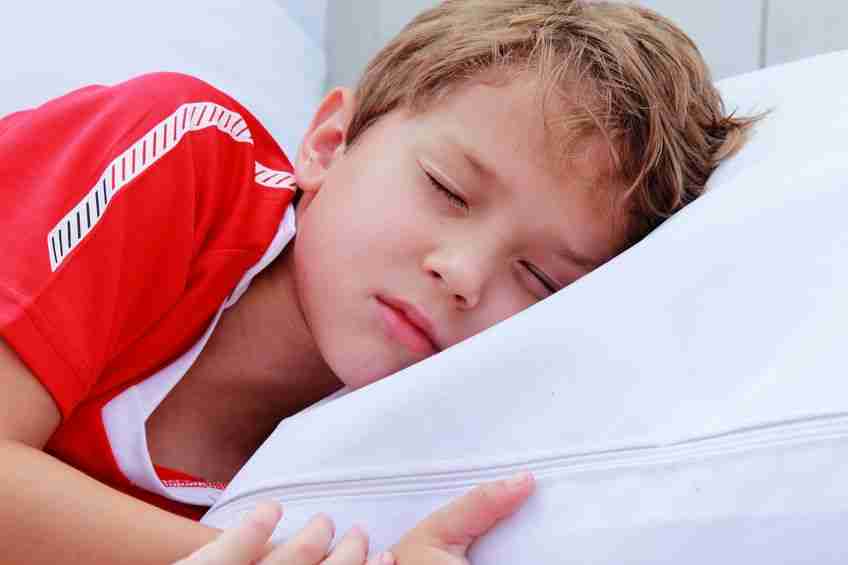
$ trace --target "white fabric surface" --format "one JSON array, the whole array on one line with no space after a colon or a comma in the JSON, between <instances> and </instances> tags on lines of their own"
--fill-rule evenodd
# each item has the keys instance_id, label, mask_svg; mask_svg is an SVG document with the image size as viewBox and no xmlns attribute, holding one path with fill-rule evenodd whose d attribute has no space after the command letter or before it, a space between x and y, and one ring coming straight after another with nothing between
<instances>
[{"instance_id":1,"label":"white fabric surface","mask_svg":"<svg viewBox=\"0 0 848 565\"><path fill-rule=\"evenodd\" d=\"M106 0L78 0L71 2L27 0L3 8L4 28L0 38L0 52L4 53L0 76L0 116L38 104L87 84L112 84L146 72L173 71L195 75L236 98L260 119L292 159L323 92L326 73L326 58L322 43L306 33L286 10L287 0L251 0L247 3L236 0L146 0L142 2L117 2ZM321 33L323 12L298 9L296 19L311 25L310 33Z\"/></svg>"},{"instance_id":2,"label":"white fabric surface","mask_svg":"<svg viewBox=\"0 0 848 565\"><path fill-rule=\"evenodd\" d=\"M848 312L848 85L848 51L730 79L720 84L729 106L745 112L774 108L744 151L714 174L708 193L630 251L550 299L441 354L382 381L284 421L231 484L204 522L221 527L231 525L260 499L275 498L285 503L285 518L275 535L284 539L319 511L331 514L341 532L354 523L365 525L375 549L387 546L429 512L480 481L511 475L515 469L531 469L537 474L539 490L525 508L473 548L474 565L505 563L771 563L841 563L848 554L848 385L844 358Z\"/></svg>"}]
</instances>

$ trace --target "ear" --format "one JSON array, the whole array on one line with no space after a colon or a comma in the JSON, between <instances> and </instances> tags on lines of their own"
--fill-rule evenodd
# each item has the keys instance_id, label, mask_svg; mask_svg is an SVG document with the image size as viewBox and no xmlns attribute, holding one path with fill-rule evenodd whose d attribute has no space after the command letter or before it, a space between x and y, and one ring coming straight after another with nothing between
<instances>
[{"instance_id":1,"label":"ear","mask_svg":"<svg viewBox=\"0 0 848 565\"><path fill-rule=\"evenodd\" d=\"M303 200L311 200L323 184L327 173L334 162L344 154L347 131L353 117L354 103L354 94L349 88L334 88L322 101L301 143L295 163L295 175L298 187L304 191Z\"/></svg>"}]
</instances>

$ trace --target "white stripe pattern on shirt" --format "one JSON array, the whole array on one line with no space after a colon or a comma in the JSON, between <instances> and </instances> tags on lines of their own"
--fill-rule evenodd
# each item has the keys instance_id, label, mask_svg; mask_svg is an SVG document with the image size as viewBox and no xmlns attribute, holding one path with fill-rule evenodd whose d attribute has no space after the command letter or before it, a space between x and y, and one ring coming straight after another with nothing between
<instances>
[{"instance_id":1,"label":"white stripe pattern on shirt","mask_svg":"<svg viewBox=\"0 0 848 565\"><path fill-rule=\"evenodd\" d=\"M56 271L65 259L91 231L104 214L114 195L130 182L175 148L187 133L213 127L228 135L236 142L253 144L251 131L241 115L213 102L195 102L182 105L109 163L87 195L63 217L47 235L48 254L52 271ZM276 171L256 163L256 182L265 187L294 190L294 182L292 174L282 171Z\"/></svg>"},{"instance_id":2,"label":"white stripe pattern on shirt","mask_svg":"<svg viewBox=\"0 0 848 565\"><path fill-rule=\"evenodd\" d=\"M296 188L294 176L289 172L273 170L257 162L255 166L255 182L266 187L293 190Z\"/></svg>"}]
</instances>

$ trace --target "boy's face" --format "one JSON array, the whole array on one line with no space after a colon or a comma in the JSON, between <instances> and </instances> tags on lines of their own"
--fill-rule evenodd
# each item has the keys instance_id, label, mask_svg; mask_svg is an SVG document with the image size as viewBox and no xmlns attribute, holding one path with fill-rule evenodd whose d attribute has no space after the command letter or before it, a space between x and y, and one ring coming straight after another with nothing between
<instances>
[{"instance_id":1,"label":"boy's face","mask_svg":"<svg viewBox=\"0 0 848 565\"><path fill-rule=\"evenodd\" d=\"M350 91L338 90L327 97L302 145L296 166L299 185L305 193L297 209L298 230L294 252L298 297L307 323L326 362L347 387L358 388L418 362L505 319L552 294L611 258L622 248L625 236L610 204L607 148L598 140L583 143L569 160L553 160L534 83L514 80L502 86L468 83L421 114L398 110L381 118L346 152L342 141L354 107Z\"/></svg>"}]
</instances>

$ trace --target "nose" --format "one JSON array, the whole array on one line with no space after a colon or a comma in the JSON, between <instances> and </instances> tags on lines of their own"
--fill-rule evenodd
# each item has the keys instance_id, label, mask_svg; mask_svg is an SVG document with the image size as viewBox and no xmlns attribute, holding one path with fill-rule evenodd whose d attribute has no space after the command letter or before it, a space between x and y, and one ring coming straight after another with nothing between
<instances>
[{"instance_id":1,"label":"nose","mask_svg":"<svg viewBox=\"0 0 848 565\"><path fill-rule=\"evenodd\" d=\"M444 292L450 295L457 307L464 310L473 309L479 304L487 281L490 276L491 269L486 265L487 261L482 256L455 250L442 249L429 255L425 260L424 267L425 271Z\"/></svg>"}]
</instances>

